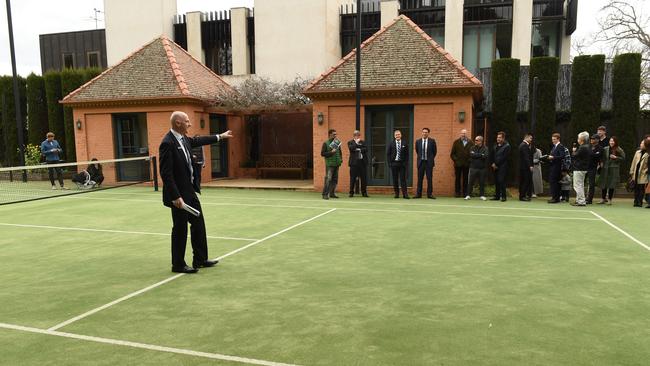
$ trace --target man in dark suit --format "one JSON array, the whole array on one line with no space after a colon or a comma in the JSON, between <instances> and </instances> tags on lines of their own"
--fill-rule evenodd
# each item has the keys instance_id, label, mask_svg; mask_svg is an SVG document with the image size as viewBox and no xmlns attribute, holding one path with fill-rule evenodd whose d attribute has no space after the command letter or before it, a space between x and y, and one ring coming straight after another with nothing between
<instances>
[{"instance_id":1,"label":"man in dark suit","mask_svg":"<svg viewBox=\"0 0 650 366\"><path fill-rule=\"evenodd\" d=\"M391 168L395 198L399 198L400 184L401 186L402 195L404 199L409 199L407 191L406 182L408 162L408 148L402 139L400 130L396 130L394 133L394 140L389 145L387 151L387 160Z\"/></svg>"},{"instance_id":2,"label":"man in dark suit","mask_svg":"<svg viewBox=\"0 0 650 366\"><path fill-rule=\"evenodd\" d=\"M415 150L417 154L417 161L418 175L417 190L415 198L421 198L422 196L423 182L425 174L427 179L427 197L431 199L436 199L433 195L433 184L432 179L433 169L435 165L435 158L437 154L437 149L435 140L429 137L430 130L426 127L422 129L422 138L417 140L415 145Z\"/></svg>"},{"instance_id":3,"label":"man in dark suit","mask_svg":"<svg viewBox=\"0 0 650 366\"><path fill-rule=\"evenodd\" d=\"M493 168L495 176L495 185L496 191L495 195L491 200L506 202L507 199L506 190L506 182L508 171L508 162L511 148L509 144L505 139L506 137L505 132L497 132L497 140L494 147L492 168Z\"/></svg>"},{"instance_id":4,"label":"man in dark suit","mask_svg":"<svg viewBox=\"0 0 650 366\"><path fill-rule=\"evenodd\" d=\"M354 197L354 189L357 179L360 179L361 190L360 188L363 197L368 197L367 190L367 164L368 160L367 155L367 147L361 137L360 131L356 130L353 133L353 139L348 142L349 153L350 181L349 197Z\"/></svg>"},{"instance_id":5,"label":"man in dark suit","mask_svg":"<svg viewBox=\"0 0 650 366\"><path fill-rule=\"evenodd\" d=\"M562 177L562 168L563 162L566 156L565 147L560 142L561 137L559 133L553 133L552 138L553 148L548 156L548 160L550 164L549 173L549 184L552 197L548 201L548 203L560 203L561 186L560 181Z\"/></svg>"},{"instance_id":6,"label":"man in dark suit","mask_svg":"<svg viewBox=\"0 0 650 366\"><path fill-rule=\"evenodd\" d=\"M199 176L194 174L194 170L191 153L193 147L211 144L232 137L232 132L228 131L219 135L196 137L185 136L192 125L186 113L176 111L172 113L170 120L172 128L164 137L159 148L160 174L163 184L163 204L171 209L173 224L171 239L172 263L172 271L178 273L197 273L199 267L212 267L218 262L209 260L204 220L200 203L196 193L200 193ZM187 237L187 225L189 221L191 228L191 241L193 252L193 267L188 267L184 259ZM202 213L198 217L188 213L184 208L186 204Z\"/></svg>"},{"instance_id":7,"label":"man in dark suit","mask_svg":"<svg viewBox=\"0 0 650 366\"><path fill-rule=\"evenodd\" d=\"M531 149L532 135L528 132L519 146L519 201L528 201L532 200L527 196L532 186L532 173L534 165L533 162L533 155Z\"/></svg>"}]
</instances>

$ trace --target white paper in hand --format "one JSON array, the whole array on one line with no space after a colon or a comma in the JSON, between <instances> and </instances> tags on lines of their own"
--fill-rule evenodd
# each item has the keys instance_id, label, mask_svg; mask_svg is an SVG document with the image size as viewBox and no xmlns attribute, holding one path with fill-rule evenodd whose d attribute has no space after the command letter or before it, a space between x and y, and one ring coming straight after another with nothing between
<instances>
[{"instance_id":1,"label":"white paper in hand","mask_svg":"<svg viewBox=\"0 0 650 366\"><path fill-rule=\"evenodd\" d=\"M197 217L198 217L201 215L200 211L184 203L183 203L182 209L184 210Z\"/></svg>"}]
</instances>

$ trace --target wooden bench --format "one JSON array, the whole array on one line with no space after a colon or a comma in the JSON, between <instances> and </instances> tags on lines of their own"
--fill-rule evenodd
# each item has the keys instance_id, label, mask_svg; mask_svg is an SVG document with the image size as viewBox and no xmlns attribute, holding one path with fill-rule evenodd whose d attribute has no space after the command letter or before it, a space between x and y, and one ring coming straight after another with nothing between
<instances>
[{"instance_id":1,"label":"wooden bench","mask_svg":"<svg viewBox=\"0 0 650 366\"><path fill-rule=\"evenodd\" d=\"M265 154L257 164L257 179L264 178L264 171L299 171L301 179L305 179L307 172L307 165L308 155L302 154Z\"/></svg>"}]
</instances>

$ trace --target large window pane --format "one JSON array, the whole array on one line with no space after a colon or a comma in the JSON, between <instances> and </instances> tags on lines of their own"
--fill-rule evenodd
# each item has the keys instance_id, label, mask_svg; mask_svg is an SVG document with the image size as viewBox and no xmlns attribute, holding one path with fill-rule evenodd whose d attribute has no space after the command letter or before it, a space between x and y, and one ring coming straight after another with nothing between
<instances>
[{"instance_id":1,"label":"large window pane","mask_svg":"<svg viewBox=\"0 0 650 366\"><path fill-rule=\"evenodd\" d=\"M463 51L463 64L466 68L472 72L476 71L478 67L478 54L479 46L478 48L479 36L479 26L464 26Z\"/></svg>"},{"instance_id":2,"label":"large window pane","mask_svg":"<svg viewBox=\"0 0 650 366\"><path fill-rule=\"evenodd\" d=\"M542 57L544 56L559 57L559 45L560 25L560 21L547 21L545 22L537 22L533 24L532 33L531 56L534 57Z\"/></svg>"},{"instance_id":3,"label":"large window pane","mask_svg":"<svg viewBox=\"0 0 650 366\"><path fill-rule=\"evenodd\" d=\"M485 26L481 26L479 29L479 68L483 68L490 67L491 63L495 56L495 51L496 25L489 25Z\"/></svg>"}]
</instances>

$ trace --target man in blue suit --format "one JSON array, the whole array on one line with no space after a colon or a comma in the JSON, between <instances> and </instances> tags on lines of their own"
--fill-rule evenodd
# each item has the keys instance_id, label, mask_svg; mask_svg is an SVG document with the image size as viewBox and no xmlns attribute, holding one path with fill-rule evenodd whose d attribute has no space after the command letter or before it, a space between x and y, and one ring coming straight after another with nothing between
<instances>
[{"instance_id":1,"label":"man in blue suit","mask_svg":"<svg viewBox=\"0 0 650 366\"><path fill-rule=\"evenodd\" d=\"M549 183L552 197L548 201L548 203L559 203L560 201L561 187L560 180L562 176L562 168L564 160L566 156L565 147L561 144L560 139L561 137L559 133L554 133L552 136L553 147L548 156L548 160L550 164L549 175Z\"/></svg>"}]
</instances>

